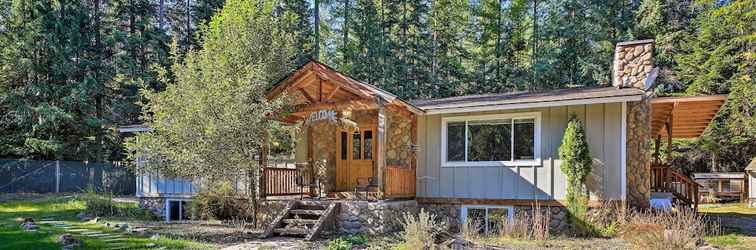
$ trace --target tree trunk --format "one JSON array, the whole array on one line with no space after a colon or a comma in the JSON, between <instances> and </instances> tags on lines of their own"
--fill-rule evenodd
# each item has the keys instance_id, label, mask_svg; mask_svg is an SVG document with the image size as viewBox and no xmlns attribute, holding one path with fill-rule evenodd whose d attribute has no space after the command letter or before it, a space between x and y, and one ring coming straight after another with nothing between
<instances>
[{"instance_id":1,"label":"tree trunk","mask_svg":"<svg viewBox=\"0 0 756 250\"><path fill-rule=\"evenodd\" d=\"M100 30L100 0L94 0L94 10L95 24L94 28L95 36L95 50L97 53L96 57L100 63L96 64L94 67L94 73L96 85L95 102L95 109L96 117L98 121L98 125L96 133L95 143L97 148L95 153L97 154L95 158L96 162L103 162L104 150L103 139L104 135L103 126L103 103L102 97L103 87L99 78L99 68L101 65L102 48Z\"/></svg>"},{"instance_id":2,"label":"tree trunk","mask_svg":"<svg viewBox=\"0 0 756 250\"><path fill-rule=\"evenodd\" d=\"M320 37L319 27L320 21L319 11L320 9L320 1L318 0L314 0L314 35L315 39L314 43L313 58L317 60L319 60L319 51L320 43L319 45Z\"/></svg>"}]
</instances>

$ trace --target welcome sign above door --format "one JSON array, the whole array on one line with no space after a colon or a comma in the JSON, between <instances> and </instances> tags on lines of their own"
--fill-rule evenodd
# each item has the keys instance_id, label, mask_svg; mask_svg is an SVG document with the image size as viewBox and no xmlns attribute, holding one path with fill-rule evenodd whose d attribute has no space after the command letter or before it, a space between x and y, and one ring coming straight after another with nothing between
<instances>
[{"instance_id":1,"label":"welcome sign above door","mask_svg":"<svg viewBox=\"0 0 756 250\"><path fill-rule=\"evenodd\" d=\"M337 121L337 115L336 111L328 109L324 109L317 112L312 112L309 116L305 121L305 125L309 125L315 122L322 121L326 121L334 123L338 122Z\"/></svg>"}]
</instances>

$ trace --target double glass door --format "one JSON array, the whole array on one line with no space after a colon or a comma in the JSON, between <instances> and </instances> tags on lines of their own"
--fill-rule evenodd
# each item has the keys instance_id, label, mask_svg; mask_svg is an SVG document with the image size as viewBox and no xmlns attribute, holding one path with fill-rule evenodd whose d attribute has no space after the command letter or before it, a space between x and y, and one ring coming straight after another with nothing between
<instances>
[{"instance_id":1,"label":"double glass door","mask_svg":"<svg viewBox=\"0 0 756 250\"><path fill-rule=\"evenodd\" d=\"M375 139L375 127L362 127L358 129L343 129L337 130L336 173L336 185L337 191L353 191L359 179L361 183L367 182L367 178L373 177L373 170L376 146Z\"/></svg>"}]
</instances>

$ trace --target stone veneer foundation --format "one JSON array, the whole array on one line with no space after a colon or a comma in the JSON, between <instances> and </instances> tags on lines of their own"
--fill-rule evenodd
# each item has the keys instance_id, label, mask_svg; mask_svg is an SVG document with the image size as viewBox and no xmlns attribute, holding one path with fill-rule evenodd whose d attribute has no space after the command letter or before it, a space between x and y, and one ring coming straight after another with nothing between
<instances>
[{"instance_id":1,"label":"stone veneer foundation","mask_svg":"<svg viewBox=\"0 0 756 250\"><path fill-rule=\"evenodd\" d=\"M139 200L139 207L140 207L149 211L159 218L164 218L165 216L165 203L166 199L165 198L153 197L140 197Z\"/></svg>"}]
</instances>

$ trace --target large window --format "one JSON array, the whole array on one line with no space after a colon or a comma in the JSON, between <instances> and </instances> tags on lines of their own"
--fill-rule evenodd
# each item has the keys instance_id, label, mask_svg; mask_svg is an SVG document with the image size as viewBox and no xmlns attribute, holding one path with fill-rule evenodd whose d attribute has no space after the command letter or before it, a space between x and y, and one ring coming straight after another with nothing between
<instances>
[{"instance_id":1,"label":"large window","mask_svg":"<svg viewBox=\"0 0 756 250\"><path fill-rule=\"evenodd\" d=\"M469 117L453 117L444 119L442 132L444 165L449 166L480 165L489 165L493 163L508 165L538 165L539 156L538 143L540 135L539 121L540 115L536 113L526 113L528 114L492 115Z\"/></svg>"}]
</instances>

